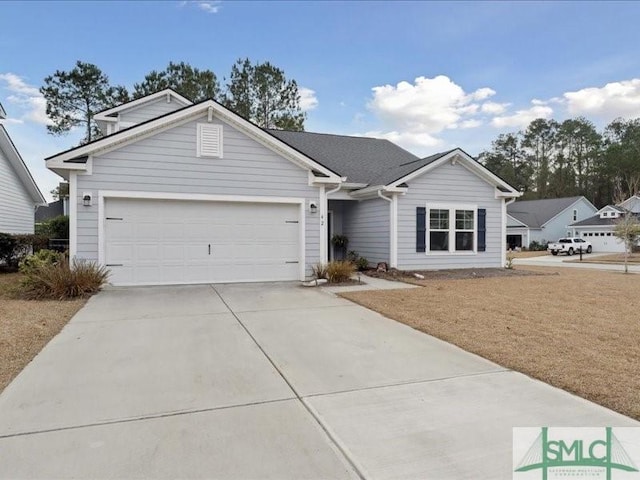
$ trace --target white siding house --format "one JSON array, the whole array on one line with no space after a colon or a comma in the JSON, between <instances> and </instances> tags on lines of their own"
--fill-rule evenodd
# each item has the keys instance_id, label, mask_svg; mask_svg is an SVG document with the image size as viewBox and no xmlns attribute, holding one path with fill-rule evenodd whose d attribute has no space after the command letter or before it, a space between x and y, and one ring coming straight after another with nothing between
<instances>
[{"instance_id":1,"label":"white siding house","mask_svg":"<svg viewBox=\"0 0 640 480\"><path fill-rule=\"evenodd\" d=\"M6 233L17 234L34 232L34 218L36 206L46 205L46 202L17 150L4 126L0 124L0 233ZM6 117L0 104L0 121Z\"/></svg>"},{"instance_id":2,"label":"white siding house","mask_svg":"<svg viewBox=\"0 0 640 480\"><path fill-rule=\"evenodd\" d=\"M588 218L594 215L598 209L583 196L521 201L517 201L509 205L507 209L507 248L522 247L529 247L533 241L543 245L571 235L570 225L574 223Z\"/></svg>"},{"instance_id":3,"label":"white siding house","mask_svg":"<svg viewBox=\"0 0 640 480\"><path fill-rule=\"evenodd\" d=\"M343 232L349 239L348 250L355 250L371 263L386 262L395 268L427 269L503 266L506 202L520 194L459 149L421 159L386 140L318 134L262 130L212 100L193 104L169 90L103 112L100 118L106 137L48 158L46 166L70 181L70 255L96 261L111 269L111 282L118 285L299 280L311 277L312 267L333 257L330 235ZM417 225L444 203L450 210L447 250L430 248L431 228Z\"/></svg>"}]
</instances>

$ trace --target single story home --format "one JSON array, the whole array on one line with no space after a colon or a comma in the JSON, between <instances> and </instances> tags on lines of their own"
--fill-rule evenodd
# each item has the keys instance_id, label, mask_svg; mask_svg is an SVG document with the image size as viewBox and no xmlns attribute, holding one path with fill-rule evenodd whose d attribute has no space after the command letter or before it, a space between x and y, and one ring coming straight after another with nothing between
<instances>
[{"instance_id":1,"label":"single story home","mask_svg":"<svg viewBox=\"0 0 640 480\"><path fill-rule=\"evenodd\" d=\"M507 209L507 242L508 248L513 249L519 247L529 247L533 241L543 245L570 235L571 231L568 226L575 222L589 218L597 212L597 208L583 196L521 201L517 201L509 205Z\"/></svg>"},{"instance_id":2,"label":"single story home","mask_svg":"<svg viewBox=\"0 0 640 480\"><path fill-rule=\"evenodd\" d=\"M506 205L521 194L459 148L421 159L387 140L303 132L287 132L262 129L212 100L193 104L170 89L106 110L95 117L105 137L46 158L47 167L70 182L70 256L101 263L111 270L111 283L118 285L183 284L189 283L303 280L312 276L312 266L330 260L330 236L340 232L349 238L348 250L355 250L373 265L382 261L397 269L431 269L504 266L506 252Z\"/></svg>"},{"instance_id":3,"label":"single story home","mask_svg":"<svg viewBox=\"0 0 640 480\"><path fill-rule=\"evenodd\" d=\"M34 230L34 216L36 208L41 205L47 205L45 200L18 151L5 128L1 123L6 117L6 113L0 103L0 233L21 234L32 234Z\"/></svg>"},{"instance_id":4,"label":"single story home","mask_svg":"<svg viewBox=\"0 0 640 480\"><path fill-rule=\"evenodd\" d=\"M594 252L625 252L625 244L614 235L615 226L620 220L620 218L626 215L634 215L640 218L640 196L635 195L617 205L608 205L597 211L595 215L581 221L576 222L570 225L573 236L579 236L592 243Z\"/></svg>"}]
</instances>

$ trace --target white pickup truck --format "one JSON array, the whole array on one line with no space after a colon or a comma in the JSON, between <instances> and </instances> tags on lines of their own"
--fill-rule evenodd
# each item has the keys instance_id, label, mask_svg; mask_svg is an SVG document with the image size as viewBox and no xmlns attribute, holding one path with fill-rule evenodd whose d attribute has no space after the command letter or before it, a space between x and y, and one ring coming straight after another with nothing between
<instances>
[{"instance_id":1,"label":"white pickup truck","mask_svg":"<svg viewBox=\"0 0 640 480\"><path fill-rule=\"evenodd\" d=\"M568 255L572 255L579 252L581 250L585 253L592 253L592 247L591 243L582 239L583 238L562 238L557 241L559 242L549 243L547 250L553 255L558 255L558 253L565 253Z\"/></svg>"}]
</instances>

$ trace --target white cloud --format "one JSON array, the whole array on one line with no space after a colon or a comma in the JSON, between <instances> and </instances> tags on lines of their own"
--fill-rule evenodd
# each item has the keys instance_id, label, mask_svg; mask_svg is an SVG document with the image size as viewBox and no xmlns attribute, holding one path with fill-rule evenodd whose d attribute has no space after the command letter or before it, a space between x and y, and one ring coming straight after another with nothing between
<instances>
[{"instance_id":1,"label":"white cloud","mask_svg":"<svg viewBox=\"0 0 640 480\"><path fill-rule=\"evenodd\" d=\"M553 110L551 107L543 105L534 105L527 109L517 110L515 114L495 117L491 123L493 126L498 128L513 127L521 128L526 127L529 123L538 118L549 118L553 114Z\"/></svg>"},{"instance_id":2,"label":"white cloud","mask_svg":"<svg viewBox=\"0 0 640 480\"><path fill-rule=\"evenodd\" d=\"M395 131L386 132L376 131L370 131L362 134L362 136L385 139L409 149L413 147L418 148L433 147L443 143L440 139L436 138L425 132L415 132L407 131L403 132Z\"/></svg>"},{"instance_id":3,"label":"white cloud","mask_svg":"<svg viewBox=\"0 0 640 480\"><path fill-rule=\"evenodd\" d=\"M300 107L302 111L308 111L313 109L317 107L319 102L318 101L315 91L305 87L301 87L298 92L300 96Z\"/></svg>"},{"instance_id":4,"label":"white cloud","mask_svg":"<svg viewBox=\"0 0 640 480\"><path fill-rule=\"evenodd\" d=\"M221 8L221 1L217 0L209 1L204 0L195 2L199 9L207 13L211 14L215 14L219 12Z\"/></svg>"},{"instance_id":5,"label":"white cloud","mask_svg":"<svg viewBox=\"0 0 640 480\"><path fill-rule=\"evenodd\" d=\"M415 147L422 149L438 145L444 142L436 135L447 129L469 129L479 127L483 122L472 117L487 112L482 110L482 105L493 103L483 101L496 94L495 90L485 87L468 93L447 76L441 75L432 78L421 76L416 78L413 83L402 81L395 85L385 85L372 88L373 96L367 107L382 121L382 128L367 132L367 136L386 138L409 149Z\"/></svg>"},{"instance_id":6,"label":"white cloud","mask_svg":"<svg viewBox=\"0 0 640 480\"><path fill-rule=\"evenodd\" d=\"M461 129L467 129L480 127L483 123L482 121L475 119L469 119L471 120L467 120L463 121L459 124Z\"/></svg>"},{"instance_id":7,"label":"white cloud","mask_svg":"<svg viewBox=\"0 0 640 480\"><path fill-rule=\"evenodd\" d=\"M507 108L510 104L508 103L484 102L481 107L481 112L492 115L499 115L505 112Z\"/></svg>"},{"instance_id":8,"label":"white cloud","mask_svg":"<svg viewBox=\"0 0 640 480\"><path fill-rule=\"evenodd\" d=\"M446 76L441 75L434 78L418 77L413 84L403 81L394 86L390 85L379 86L373 88L373 98L368 106L385 122L391 127L399 131L425 132L431 134L437 133L458 123L462 117L475 114L481 106L473 102L490 97L496 92L488 88L482 88L468 94L458 85Z\"/></svg>"},{"instance_id":9,"label":"white cloud","mask_svg":"<svg viewBox=\"0 0 640 480\"><path fill-rule=\"evenodd\" d=\"M13 73L2 73L0 76L0 81L4 82L3 88L12 93L6 97L9 102L15 105L20 114L18 118L14 118L14 120L24 120L40 124L47 125L52 123L46 114L46 101L39 91L37 87L29 84L21 77Z\"/></svg>"},{"instance_id":10,"label":"white cloud","mask_svg":"<svg viewBox=\"0 0 640 480\"><path fill-rule=\"evenodd\" d=\"M572 115L591 115L611 119L621 116L640 116L640 78L609 83L602 87L596 87L586 88L576 91L563 93L563 99L566 103L568 112Z\"/></svg>"}]
</instances>

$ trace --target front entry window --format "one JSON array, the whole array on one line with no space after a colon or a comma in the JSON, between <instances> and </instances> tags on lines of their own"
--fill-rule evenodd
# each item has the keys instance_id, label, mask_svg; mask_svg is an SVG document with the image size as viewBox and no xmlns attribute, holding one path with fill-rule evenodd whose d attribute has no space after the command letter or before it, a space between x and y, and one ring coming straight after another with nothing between
<instances>
[{"instance_id":1,"label":"front entry window","mask_svg":"<svg viewBox=\"0 0 640 480\"><path fill-rule=\"evenodd\" d=\"M428 220L427 231L427 252L470 253L476 252L477 233L477 209L475 205L437 204L427 206L427 216Z\"/></svg>"}]
</instances>

